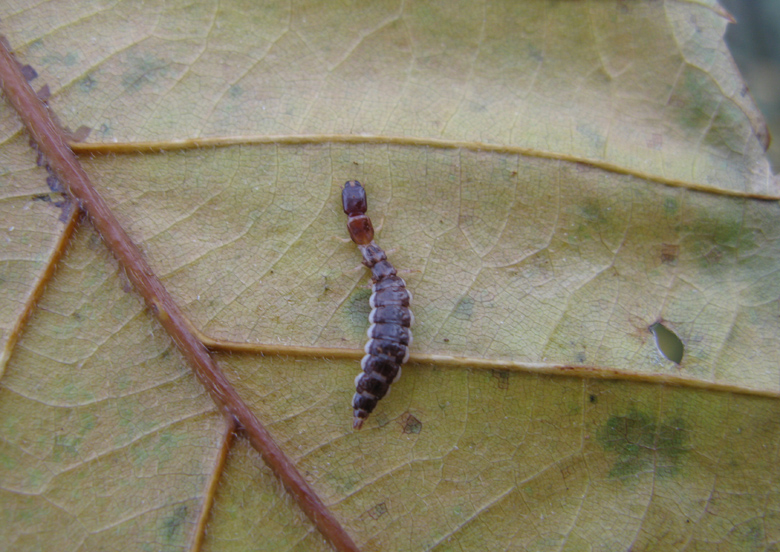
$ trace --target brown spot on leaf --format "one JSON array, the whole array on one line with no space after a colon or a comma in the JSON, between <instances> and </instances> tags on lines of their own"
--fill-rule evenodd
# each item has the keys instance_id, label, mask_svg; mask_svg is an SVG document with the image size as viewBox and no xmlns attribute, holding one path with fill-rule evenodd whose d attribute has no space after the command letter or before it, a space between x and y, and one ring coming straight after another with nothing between
<instances>
[{"instance_id":1,"label":"brown spot on leaf","mask_svg":"<svg viewBox=\"0 0 780 552\"><path fill-rule=\"evenodd\" d=\"M592 167L586 164L582 163L576 163L574 164L576 172L580 173L584 173L588 172L592 170Z\"/></svg>"},{"instance_id":2,"label":"brown spot on leaf","mask_svg":"<svg viewBox=\"0 0 780 552\"><path fill-rule=\"evenodd\" d=\"M723 256L722 250L718 247L714 247L708 251L703 257L708 261L709 264L718 264L721 260Z\"/></svg>"},{"instance_id":3,"label":"brown spot on leaf","mask_svg":"<svg viewBox=\"0 0 780 552\"><path fill-rule=\"evenodd\" d=\"M403 433L408 434L420 434L422 427L422 422L410 413L405 413L401 420L403 431Z\"/></svg>"},{"instance_id":4,"label":"brown spot on leaf","mask_svg":"<svg viewBox=\"0 0 780 552\"><path fill-rule=\"evenodd\" d=\"M679 254L680 246L673 244L662 244L661 249L661 261L665 264L676 265Z\"/></svg>"},{"instance_id":5,"label":"brown spot on leaf","mask_svg":"<svg viewBox=\"0 0 780 552\"><path fill-rule=\"evenodd\" d=\"M383 502L376 505L370 509L366 513L371 519L375 520L381 517L387 513L388 509L386 504L387 503Z\"/></svg>"},{"instance_id":6,"label":"brown spot on leaf","mask_svg":"<svg viewBox=\"0 0 780 552\"><path fill-rule=\"evenodd\" d=\"M769 128L766 123L762 121L757 127L755 131L756 136L765 151L767 151L771 144L771 133Z\"/></svg>"},{"instance_id":7,"label":"brown spot on leaf","mask_svg":"<svg viewBox=\"0 0 780 552\"><path fill-rule=\"evenodd\" d=\"M646 141L647 147L654 150L660 150L663 145L663 135L658 133L652 133Z\"/></svg>"},{"instance_id":8,"label":"brown spot on leaf","mask_svg":"<svg viewBox=\"0 0 780 552\"><path fill-rule=\"evenodd\" d=\"M500 389L509 389L509 372L505 370L491 370L492 377L498 379L497 387Z\"/></svg>"}]
</instances>

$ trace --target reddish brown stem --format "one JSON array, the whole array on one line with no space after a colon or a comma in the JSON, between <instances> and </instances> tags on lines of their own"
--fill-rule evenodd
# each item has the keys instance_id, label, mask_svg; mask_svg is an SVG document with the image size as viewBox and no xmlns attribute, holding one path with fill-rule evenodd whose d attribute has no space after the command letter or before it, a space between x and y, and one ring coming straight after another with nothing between
<instances>
[{"instance_id":1,"label":"reddish brown stem","mask_svg":"<svg viewBox=\"0 0 780 552\"><path fill-rule=\"evenodd\" d=\"M298 471L291 460L283 453L266 429L239 396L218 367L204 345L191 333L179 308L118 222L106 203L93 187L78 160L68 146L63 132L53 120L46 106L40 101L23 76L17 63L5 46L0 43L0 84L7 98L14 107L51 167L89 217L108 247L123 267L128 277L189 363L193 371L218 405L241 424L253 447L257 450L322 534L340 551L358 551L357 546Z\"/></svg>"}]
</instances>

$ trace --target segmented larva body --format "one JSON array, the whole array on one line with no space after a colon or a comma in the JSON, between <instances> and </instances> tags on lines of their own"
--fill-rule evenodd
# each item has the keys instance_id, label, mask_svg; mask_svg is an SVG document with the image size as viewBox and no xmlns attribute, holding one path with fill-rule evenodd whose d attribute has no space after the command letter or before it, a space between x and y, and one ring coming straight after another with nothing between
<instances>
[{"instance_id":1,"label":"segmented larva body","mask_svg":"<svg viewBox=\"0 0 780 552\"><path fill-rule=\"evenodd\" d=\"M369 318L368 341L365 347L365 355L361 362L362 371L355 379L356 391L352 403L354 411L353 427L359 430L380 399L388 393L391 384L398 380L401 374L401 365L407 361L412 340L410 328L414 318L409 308L411 296L403 279L397 276L396 270L387 260L386 254L373 240L374 233L371 221L365 214L367 210L366 191L358 181L347 181L342 192L343 210L349 216L347 226L352 240L358 245L363 257L363 264L370 269L373 282L370 304L372 310Z\"/></svg>"}]
</instances>

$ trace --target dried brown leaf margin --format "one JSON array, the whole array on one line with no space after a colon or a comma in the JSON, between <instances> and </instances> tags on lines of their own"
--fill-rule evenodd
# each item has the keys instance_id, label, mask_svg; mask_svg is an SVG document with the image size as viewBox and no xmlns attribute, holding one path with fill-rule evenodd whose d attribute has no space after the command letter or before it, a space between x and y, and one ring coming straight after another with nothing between
<instances>
[{"instance_id":1,"label":"dried brown leaf margin","mask_svg":"<svg viewBox=\"0 0 780 552\"><path fill-rule=\"evenodd\" d=\"M78 202L79 208L86 213L109 249L119 262L131 282L144 299L148 307L171 337L199 380L226 414L236 419L252 444L325 538L339 551L358 551L356 544L273 439L271 435L237 393L219 368L204 344L190 330L190 326L177 305L93 186L67 142L65 134L55 122L50 112L31 88L5 44L0 39L0 86L56 175Z\"/></svg>"}]
</instances>

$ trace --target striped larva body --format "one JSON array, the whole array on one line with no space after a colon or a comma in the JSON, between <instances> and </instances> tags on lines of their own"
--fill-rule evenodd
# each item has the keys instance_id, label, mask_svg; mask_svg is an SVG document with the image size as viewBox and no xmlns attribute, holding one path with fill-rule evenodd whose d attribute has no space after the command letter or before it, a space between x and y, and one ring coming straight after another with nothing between
<instances>
[{"instance_id":1,"label":"striped larva body","mask_svg":"<svg viewBox=\"0 0 780 552\"><path fill-rule=\"evenodd\" d=\"M368 341L365 347L365 355L361 362L362 371L355 379L356 392L352 403L354 414L353 427L359 430L380 399L388 393L390 386L400 377L402 364L408 360L412 339L410 327L414 319L410 309L411 296L403 279L397 276L396 270L387 260L386 254L373 240L374 231L370 219L366 216L367 202L365 190L358 181L350 181L345 183L342 193L343 208L348 217L347 225L352 240L358 245L363 257L363 264L370 269L373 283L370 304L372 310L369 318Z\"/></svg>"}]
</instances>

